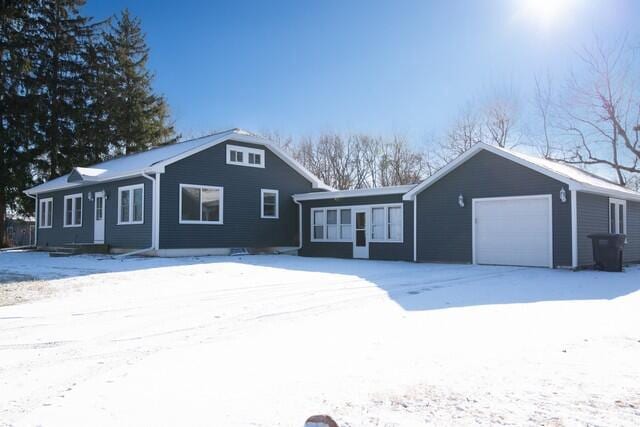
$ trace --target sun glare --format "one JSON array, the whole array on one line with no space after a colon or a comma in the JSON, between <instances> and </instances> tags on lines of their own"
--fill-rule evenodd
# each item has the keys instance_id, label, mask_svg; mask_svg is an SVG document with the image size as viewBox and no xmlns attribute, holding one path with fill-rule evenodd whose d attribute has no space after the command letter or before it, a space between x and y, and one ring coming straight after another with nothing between
<instances>
[{"instance_id":1,"label":"sun glare","mask_svg":"<svg viewBox=\"0 0 640 427\"><path fill-rule=\"evenodd\" d=\"M547 31L561 24L562 20L567 18L574 8L577 0L517 0L518 7L516 15L518 19L527 21L535 25L541 30Z\"/></svg>"}]
</instances>

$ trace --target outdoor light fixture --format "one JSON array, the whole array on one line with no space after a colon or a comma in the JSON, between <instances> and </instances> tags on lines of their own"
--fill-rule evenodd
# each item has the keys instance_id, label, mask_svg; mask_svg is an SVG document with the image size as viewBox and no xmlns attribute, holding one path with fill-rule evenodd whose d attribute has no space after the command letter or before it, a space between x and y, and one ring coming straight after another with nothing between
<instances>
[{"instance_id":1,"label":"outdoor light fixture","mask_svg":"<svg viewBox=\"0 0 640 427\"><path fill-rule=\"evenodd\" d=\"M560 198L561 202L565 203L567 201L567 197L565 188L563 186L560 191Z\"/></svg>"},{"instance_id":2,"label":"outdoor light fixture","mask_svg":"<svg viewBox=\"0 0 640 427\"><path fill-rule=\"evenodd\" d=\"M464 198L462 194L461 193L458 197L458 203L461 208L463 208L465 205Z\"/></svg>"},{"instance_id":3,"label":"outdoor light fixture","mask_svg":"<svg viewBox=\"0 0 640 427\"><path fill-rule=\"evenodd\" d=\"M90 191L87 195L89 201L93 201L93 193L91 192Z\"/></svg>"}]
</instances>

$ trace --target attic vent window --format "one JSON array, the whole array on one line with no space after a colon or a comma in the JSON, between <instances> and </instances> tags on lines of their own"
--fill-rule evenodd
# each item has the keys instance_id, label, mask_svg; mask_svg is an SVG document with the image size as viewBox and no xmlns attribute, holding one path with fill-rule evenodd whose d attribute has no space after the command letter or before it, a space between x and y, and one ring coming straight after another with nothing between
<instances>
[{"instance_id":1,"label":"attic vent window","mask_svg":"<svg viewBox=\"0 0 640 427\"><path fill-rule=\"evenodd\" d=\"M227 145L227 164L252 167L265 168L264 159L265 159L264 150L241 146Z\"/></svg>"}]
</instances>

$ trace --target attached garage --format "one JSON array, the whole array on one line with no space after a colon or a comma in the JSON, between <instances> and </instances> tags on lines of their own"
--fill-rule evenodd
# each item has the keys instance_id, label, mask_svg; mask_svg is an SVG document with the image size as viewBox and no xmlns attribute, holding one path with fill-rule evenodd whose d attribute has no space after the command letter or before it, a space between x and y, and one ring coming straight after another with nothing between
<instances>
[{"instance_id":1,"label":"attached garage","mask_svg":"<svg viewBox=\"0 0 640 427\"><path fill-rule=\"evenodd\" d=\"M475 198L472 203L473 262L477 264L548 267L553 267L553 232L552 199L551 195L534 195L536 196L492 198Z\"/></svg>"},{"instance_id":2,"label":"attached garage","mask_svg":"<svg viewBox=\"0 0 640 427\"><path fill-rule=\"evenodd\" d=\"M496 265L576 268L593 264L591 243L587 236L591 233L623 230L627 237L624 259L629 262L640 261L640 194L571 166L506 149L479 143L402 196L404 202L414 202L414 235L413 260L419 262L466 263Z\"/></svg>"}]
</instances>

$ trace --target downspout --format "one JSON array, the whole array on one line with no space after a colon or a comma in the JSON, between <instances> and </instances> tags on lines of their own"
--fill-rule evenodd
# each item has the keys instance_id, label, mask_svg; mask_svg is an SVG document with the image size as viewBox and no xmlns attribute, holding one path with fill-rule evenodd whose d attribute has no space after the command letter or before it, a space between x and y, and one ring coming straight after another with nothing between
<instances>
[{"instance_id":1,"label":"downspout","mask_svg":"<svg viewBox=\"0 0 640 427\"><path fill-rule=\"evenodd\" d=\"M150 252L158 249L157 228L157 217L159 205L158 201L159 195L159 189L157 185L159 182L159 173L156 171L156 178L149 175L144 171L141 176L151 181L152 185L152 237L151 235L152 244L150 247L136 250L122 254L117 256L117 258L122 258Z\"/></svg>"},{"instance_id":2,"label":"downspout","mask_svg":"<svg viewBox=\"0 0 640 427\"><path fill-rule=\"evenodd\" d=\"M302 204L294 198L293 201L298 205L299 219L299 244L297 248L295 249L298 251L302 249L303 243L303 238L302 229L303 231L302 222Z\"/></svg>"},{"instance_id":3,"label":"downspout","mask_svg":"<svg viewBox=\"0 0 640 427\"><path fill-rule=\"evenodd\" d=\"M39 226L39 221L38 210L39 208L38 197L25 192L26 195L31 198L35 200L35 216L34 237L34 244L29 246L37 247L38 230Z\"/></svg>"}]
</instances>

